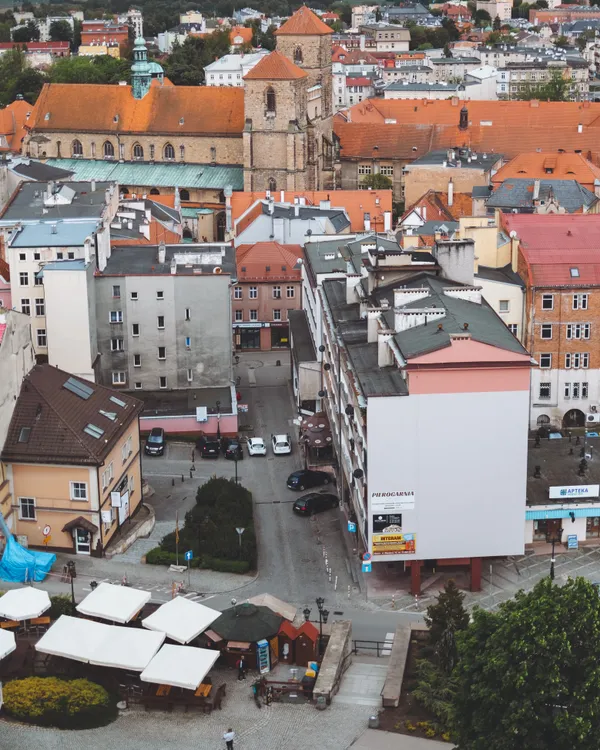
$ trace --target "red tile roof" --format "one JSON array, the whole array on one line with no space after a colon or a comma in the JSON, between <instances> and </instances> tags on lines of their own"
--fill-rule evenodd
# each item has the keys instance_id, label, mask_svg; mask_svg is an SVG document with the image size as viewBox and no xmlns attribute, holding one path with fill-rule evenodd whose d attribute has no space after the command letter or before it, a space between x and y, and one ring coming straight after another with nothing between
<instances>
[{"instance_id":1,"label":"red tile roof","mask_svg":"<svg viewBox=\"0 0 600 750\"><path fill-rule=\"evenodd\" d=\"M275 31L275 35L324 35L333 33L332 29L326 24L313 12L307 6L301 6L280 28Z\"/></svg>"},{"instance_id":2,"label":"red tile roof","mask_svg":"<svg viewBox=\"0 0 600 750\"><path fill-rule=\"evenodd\" d=\"M501 216L502 225L507 233L515 231L519 240L521 253L528 266L531 277L529 281L536 286L580 286L600 285L600 214L545 215L533 214L507 214ZM571 268L578 268L579 276L575 277L571 276Z\"/></svg>"},{"instance_id":3,"label":"red tile roof","mask_svg":"<svg viewBox=\"0 0 600 750\"><path fill-rule=\"evenodd\" d=\"M244 80L288 80L299 79L307 77L307 73L295 64L280 52L276 50L261 59L244 77Z\"/></svg>"},{"instance_id":4,"label":"red tile roof","mask_svg":"<svg viewBox=\"0 0 600 750\"><path fill-rule=\"evenodd\" d=\"M59 49L62 51L66 51L70 50L70 43L67 41L49 41L47 42L30 42L26 43L12 42L6 42L0 43L0 50L7 50L15 47L24 48L29 52L44 51L49 51Z\"/></svg>"},{"instance_id":5,"label":"red tile roof","mask_svg":"<svg viewBox=\"0 0 600 750\"><path fill-rule=\"evenodd\" d=\"M287 635L290 639L294 640L297 636L297 631L295 627L287 620L283 620L278 633Z\"/></svg>"},{"instance_id":6,"label":"red tile roof","mask_svg":"<svg viewBox=\"0 0 600 750\"><path fill-rule=\"evenodd\" d=\"M252 28L248 27L239 26L235 26L231 28L229 37L231 44L235 44L236 37L242 37L242 44L251 44L253 32Z\"/></svg>"},{"instance_id":7,"label":"red tile roof","mask_svg":"<svg viewBox=\"0 0 600 750\"><path fill-rule=\"evenodd\" d=\"M300 626L297 631L298 635L305 634L315 643L319 636L319 631L313 623L305 621Z\"/></svg>"},{"instance_id":8,"label":"red tile roof","mask_svg":"<svg viewBox=\"0 0 600 750\"><path fill-rule=\"evenodd\" d=\"M346 76L346 85L349 86L370 86L370 87L374 86L374 81L367 77L356 77Z\"/></svg>"},{"instance_id":9,"label":"red tile roof","mask_svg":"<svg viewBox=\"0 0 600 750\"><path fill-rule=\"evenodd\" d=\"M494 185L500 185L507 179L515 178L575 180L593 192L595 180L600 180L600 168L589 161L582 154L570 153L524 153L517 156L492 176L491 180Z\"/></svg>"},{"instance_id":10,"label":"red tile roof","mask_svg":"<svg viewBox=\"0 0 600 750\"><path fill-rule=\"evenodd\" d=\"M0 258L0 277L4 278L5 283L10 281L10 268L8 263L2 258Z\"/></svg>"},{"instance_id":11,"label":"red tile roof","mask_svg":"<svg viewBox=\"0 0 600 750\"><path fill-rule=\"evenodd\" d=\"M584 102L487 101L431 100L424 99L406 100L369 99L336 116L333 125L342 145L342 158L372 158L373 146L379 146L378 158L416 159L433 149L468 146L481 152L500 153L510 158L524 152L535 152L538 148L545 152L556 152L559 147L568 150L580 149L585 156L598 154L600 135L600 103ZM460 111L464 105L468 111L468 128L459 130Z\"/></svg>"},{"instance_id":12,"label":"red tile roof","mask_svg":"<svg viewBox=\"0 0 600 750\"><path fill-rule=\"evenodd\" d=\"M7 146L0 146L0 151L7 152L19 152L21 149L22 141L26 133L25 124L29 122L27 119L27 114L33 112L33 106L23 100L16 100L0 111L0 134L6 138Z\"/></svg>"},{"instance_id":13,"label":"red tile roof","mask_svg":"<svg viewBox=\"0 0 600 750\"><path fill-rule=\"evenodd\" d=\"M452 206L448 205L448 193L439 191L429 190L406 210L401 220L405 219L415 208L426 209L425 221L458 221L459 217L472 216L472 195L465 193L454 192Z\"/></svg>"},{"instance_id":14,"label":"red tile roof","mask_svg":"<svg viewBox=\"0 0 600 750\"><path fill-rule=\"evenodd\" d=\"M269 280L275 278L284 280L301 281L301 270L297 260L303 257L303 248L299 245L285 245L275 242L258 242L253 244L238 245L236 252L237 275L239 282L248 279L256 280L260 279ZM268 272L267 267L271 268Z\"/></svg>"},{"instance_id":15,"label":"red tile roof","mask_svg":"<svg viewBox=\"0 0 600 750\"><path fill-rule=\"evenodd\" d=\"M339 62L345 65L353 65L366 64L377 65L379 61L369 52L358 50L349 51L338 46L332 53L332 62Z\"/></svg>"},{"instance_id":16,"label":"red tile roof","mask_svg":"<svg viewBox=\"0 0 600 750\"><path fill-rule=\"evenodd\" d=\"M244 124L244 92L242 88L231 87L177 86L153 86L142 100L134 99L129 86L86 84L44 84L27 126L33 130L39 131L98 132L181 134L189 135L216 134L241 136Z\"/></svg>"}]
</instances>

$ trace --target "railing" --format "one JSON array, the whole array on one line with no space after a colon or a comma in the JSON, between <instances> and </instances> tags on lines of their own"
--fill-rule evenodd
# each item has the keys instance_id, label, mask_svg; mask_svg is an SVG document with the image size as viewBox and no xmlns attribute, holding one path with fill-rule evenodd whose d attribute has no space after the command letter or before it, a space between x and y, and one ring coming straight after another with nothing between
<instances>
[{"instance_id":1,"label":"railing","mask_svg":"<svg viewBox=\"0 0 600 750\"><path fill-rule=\"evenodd\" d=\"M353 653L357 654L360 652L369 652L367 653L376 652L376 657L385 656L389 656L391 651L392 643L391 641L386 641L382 642L378 641L356 640L352 640L353 648Z\"/></svg>"}]
</instances>

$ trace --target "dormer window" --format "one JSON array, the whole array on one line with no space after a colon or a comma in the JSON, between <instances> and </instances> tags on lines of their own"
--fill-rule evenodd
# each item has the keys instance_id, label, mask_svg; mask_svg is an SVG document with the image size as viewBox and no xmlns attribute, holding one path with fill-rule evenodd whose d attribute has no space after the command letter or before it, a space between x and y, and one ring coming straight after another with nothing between
<instances>
[{"instance_id":1,"label":"dormer window","mask_svg":"<svg viewBox=\"0 0 600 750\"><path fill-rule=\"evenodd\" d=\"M116 123L120 122L119 121L119 115L117 114L115 114L113 118L113 122Z\"/></svg>"},{"instance_id":2,"label":"dormer window","mask_svg":"<svg viewBox=\"0 0 600 750\"><path fill-rule=\"evenodd\" d=\"M50 114L51 113L47 112L44 117L45 122L50 120Z\"/></svg>"}]
</instances>

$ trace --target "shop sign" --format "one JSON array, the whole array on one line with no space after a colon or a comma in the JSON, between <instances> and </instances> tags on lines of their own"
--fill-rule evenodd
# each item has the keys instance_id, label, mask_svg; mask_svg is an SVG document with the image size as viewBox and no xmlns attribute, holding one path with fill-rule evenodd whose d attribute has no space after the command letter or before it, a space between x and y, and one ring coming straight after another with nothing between
<instances>
[{"instance_id":1,"label":"shop sign","mask_svg":"<svg viewBox=\"0 0 600 750\"><path fill-rule=\"evenodd\" d=\"M242 329L246 328L251 329L265 328L269 328L272 324L268 322L262 322L255 321L251 322L233 322L231 326L235 329Z\"/></svg>"},{"instance_id":2,"label":"shop sign","mask_svg":"<svg viewBox=\"0 0 600 750\"><path fill-rule=\"evenodd\" d=\"M594 485L557 486L549 488L549 499L555 499L578 498L596 497L600 497L600 485L596 484Z\"/></svg>"},{"instance_id":3,"label":"shop sign","mask_svg":"<svg viewBox=\"0 0 600 750\"><path fill-rule=\"evenodd\" d=\"M372 539L372 551L374 556L381 555L408 554L416 554L416 534L412 533L383 533L381 534L373 534Z\"/></svg>"},{"instance_id":4,"label":"shop sign","mask_svg":"<svg viewBox=\"0 0 600 750\"><path fill-rule=\"evenodd\" d=\"M576 534L572 534L567 536L567 548L570 549L578 549L578 538Z\"/></svg>"},{"instance_id":5,"label":"shop sign","mask_svg":"<svg viewBox=\"0 0 600 750\"><path fill-rule=\"evenodd\" d=\"M414 490L394 490L387 492L371 492L371 513L397 513L406 510L413 510L415 506L415 494Z\"/></svg>"}]
</instances>

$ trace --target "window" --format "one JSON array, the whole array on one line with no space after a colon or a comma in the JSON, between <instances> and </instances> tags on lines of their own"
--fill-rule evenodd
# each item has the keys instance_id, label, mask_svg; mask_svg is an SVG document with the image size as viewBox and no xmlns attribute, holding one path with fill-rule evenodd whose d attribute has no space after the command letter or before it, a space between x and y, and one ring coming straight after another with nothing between
<instances>
[{"instance_id":1,"label":"window","mask_svg":"<svg viewBox=\"0 0 600 750\"><path fill-rule=\"evenodd\" d=\"M267 113L275 114L276 110L276 97L274 89L272 87L268 87L266 91L266 109Z\"/></svg>"},{"instance_id":2,"label":"window","mask_svg":"<svg viewBox=\"0 0 600 750\"><path fill-rule=\"evenodd\" d=\"M119 352L124 351L124 340L121 338L115 338L111 339L111 351L114 352Z\"/></svg>"},{"instance_id":3,"label":"window","mask_svg":"<svg viewBox=\"0 0 600 750\"><path fill-rule=\"evenodd\" d=\"M186 350L191 350L191 337L185 337L185 344Z\"/></svg>"},{"instance_id":4,"label":"window","mask_svg":"<svg viewBox=\"0 0 600 750\"><path fill-rule=\"evenodd\" d=\"M124 385L126 381L126 373L123 371L112 371L112 385Z\"/></svg>"},{"instance_id":5,"label":"window","mask_svg":"<svg viewBox=\"0 0 600 750\"><path fill-rule=\"evenodd\" d=\"M581 353L581 368L584 369L588 369L589 365L589 353Z\"/></svg>"},{"instance_id":6,"label":"window","mask_svg":"<svg viewBox=\"0 0 600 750\"><path fill-rule=\"evenodd\" d=\"M162 389L166 389L167 387L167 377L165 376L160 376L159 379L159 388Z\"/></svg>"},{"instance_id":7,"label":"window","mask_svg":"<svg viewBox=\"0 0 600 750\"><path fill-rule=\"evenodd\" d=\"M19 261L26 261L27 258L26 253L19 253Z\"/></svg>"},{"instance_id":8,"label":"window","mask_svg":"<svg viewBox=\"0 0 600 750\"><path fill-rule=\"evenodd\" d=\"M137 301L138 299L138 292L131 292L130 295L130 299L133 301Z\"/></svg>"},{"instance_id":9,"label":"window","mask_svg":"<svg viewBox=\"0 0 600 750\"><path fill-rule=\"evenodd\" d=\"M510 304L509 300L500 300L499 303L499 312L502 313L508 313L510 310Z\"/></svg>"},{"instance_id":10,"label":"window","mask_svg":"<svg viewBox=\"0 0 600 750\"><path fill-rule=\"evenodd\" d=\"M57 251L56 254L56 259L58 260L62 260L63 258L63 252L59 251Z\"/></svg>"},{"instance_id":11,"label":"window","mask_svg":"<svg viewBox=\"0 0 600 750\"><path fill-rule=\"evenodd\" d=\"M274 286L273 285L272 290L273 299L281 299L281 287L279 286Z\"/></svg>"},{"instance_id":12,"label":"window","mask_svg":"<svg viewBox=\"0 0 600 750\"><path fill-rule=\"evenodd\" d=\"M133 147L133 158L137 160L142 160L144 156L144 153L143 148L139 143L135 143Z\"/></svg>"},{"instance_id":13,"label":"window","mask_svg":"<svg viewBox=\"0 0 600 750\"><path fill-rule=\"evenodd\" d=\"M234 288L234 299L239 300L243 299L242 288L241 286L237 286L235 287Z\"/></svg>"},{"instance_id":14,"label":"window","mask_svg":"<svg viewBox=\"0 0 600 750\"><path fill-rule=\"evenodd\" d=\"M551 368L552 364L552 354L548 353L544 353L540 355L540 368L546 369Z\"/></svg>"},{"instance_id":15,"label":"window","mask_svg":"<svg viewBox=\"0 0 600 750\"><path fill-rule=\"evenodd\" d=\"M29 284L29 274L26 272L20 272L19 275L19 280L20 286L28 286Z\"/></svg>"},{"instance_id":16,"label":"window","mask_svg":"<svg viewBox=\"0 0 600 750\"><path fill-rule=\"evenodd\" d=\"M175 158L175 152L174 147L170 144L166 144L164 147L163 151L163 155L165 160L174 160Z\"/></svg>"},{"instance_id":17,"label":"window","mask_svg":"<svg viewBox=\"0 0 600 750\"><path fill-rule=\"evenodd\" d=\"M553 339L552 338L552 324L542 324L541 327L541 338L547 340Z\"/></svg>"},{"instance_id":18,"label":"window","mask_svg":"<svg viewBox=\"0 0 600 750\"><path fill-rule=\"evenodd\" d=\"M258 295L258 289L256 286L253 286L249 287L249 298L252 299L257 299Z\"/></svg>"},{"instance_id":19,"label":"window","mask_svg":"<svg viewBox=\"0 0 600 750\"><path fill-rule=\"evenodd\" d=\"M133 323L132 326L132 336L137 338L140 334L140 324L138 323Z\"/></svg>"},{"instance_id":20,"label":"window","mask_svg":"<svg viewBox=\"0 0 600 750\"><path fill-rule=\"evenodd\" d=\"M290 298L294 298L295 296L295 287L290 285L286 287L286 295L288 299Z\"/></svg>"},{"instance_id":21,"label":"window","mask_svg":"<svg viewBox=\"0 0 600 750\"><path fill-rule=\"evenodd\" d=\"M216 147L212 146L214 147L210 147L210 158L211 162L215 163L217 154L216 153Z\"/></svg>"},{"instance_id":22,"label":"window","mask_svg":"<svg viewBox=\"0 0 600 750\"><path fill-rule=\"evenodd\" d=\"M542 297L542 309L545 310L553 310L553 294L543 294Z\"/></svg>"},{"instance_id":23,"label":"window","mask_svg":"<svg viewBox=\"0 0 600 750\"><path fill-rule=\"evenodd\" d=\"M250 321L257 321L258 319L258 311L256 310L250 310Z\"/></svg>"},{"instance_id":24,"label":"window","mask_svg":"<svg viewBox=\"0 0 600 750\"><path fill-rule=\"evenodd\" d=\"M185 311L185 319L186 321L190 321L191 319L191 310L190 308L186 308Z\"/></svg>"},{"instance_id":25,"label":"window","mask_svg":"<svg viewBox=\"0 0 600 750\"><path fill-rule=\"evenodd\" d=\"M393 165L381 165L380 168L380 174L384 175L385 176L392 177L394 173L394 169Z\"/></svg>"},{"instance_id":26,"label":"window","mask_svg":"<svg viewBox=\"0 0 600 750\"><path fill-rule=\"evenodd\" d=\"M277 183L275 179L276 178L270 177L268 183L268 190L272 193L274 193L277 189Z\"/></svg>"},{"instance_id":27,"label":"window","mask_svg":"<svg viewBox=\"0 0 600 750\"><path fill-rule=\"evenodd\" d=\"M572 309L576 310L577 309L585 310L588 309L588 293L582 293L580 294L574 294L573 296Z\"/></svg>"},{"instance_id":28,"label":"window","mask_svg":"<svg viewBox=\"0 0 600 750\"><path fill-rule=\"evenodd\" d=\"M158 316L157 317L157 328L161 330L165 328L165 317L164 315L160 315Z\"/></svg>"},{"instance_id":29,"label":"window","mask_svg":"<svg viewBox=\"0 0 600 750\"><path fill-rule=\"evenodd\" d=\"M576 382L572 383L572 397L577 400L580 396L580 384L579 382Z\"/></svg>"},{"instance_id":30,"label":"window","mask_svg":"<svg viewBox=\"0 0 600 750\"><path fill-rule=\"evenodd\" d=\"M70 482L70 496L71 500L83 501L87 501L88 498L87 493L87 484L84 482Z\"/></svg>"},{"instance_id":31,"label":"window","mask_svg":"<svg viewBox=\"0 0 600 750\"><path fill-rule=\"evenodd\" d=\"M107 488L110 484L114 477L113 467L113 463L112 461L102 473L102 486L103 490Z\"/></svg>"},{"instance_id":32,"label":"window","mask_svg":"<svg viewBox=\"0 0 600 750\"><path fill-rule=\"evenodd\" d=\"M35 499L33 498L19 497L19 519L24 520L36 520Z\"/></svg>"},{"instance_id":33,"label":"window","mask_svg":"<svg viewBox=\"0 0 600 750\"><path fill-rule=\"evenodd\" d=\"M164 291L157 291L156 294L156 299L159 300L164 300Z\"/></svg>"},{"instance_id":34,"label":"window","mask_svg":"<svg viewBox=\"0 0 600 750\"><path fill-rule=\"evenodd\" d=\"M138 381L139 382L135 382L134 387L134 389L139 390L143 389L142 388L142 383Z\"/></svg>"},{"instance_id":35,"label":"window","mask_svg":"<svg viewBox=\"0 0 600 750\"><path fill-rule=\"evenodd\" d=\"M133 363L134 367L141 367L141 354L134 354L133 357Z\"/></svg>"},{"instance_id":36,"label":"window","mask_svg":"<svg viewBox=\"0 0 600 750\"><path fill-rule=\"evenodd\" d=\"M158 359L161 360L165 360L166 358L166 348L165 346L162 346L158 347Z\"/></svg>"},{"instance_id":37,"label":"window","mask_svg":"<svg viewBox=\"0 0 600 750\"><path fill-rule=\"evenodd\" d=\"M279 309L274 309L273 312L273 321L280 321L281 319L281 310Z\"/></svg>"},{"instance_id":38,"label":"window","mask_svg":"<svg viewBox=\"0 0 600 750\"><path fill-rule=\"evenodd\" d=\"M34 278L34 285L37 286L42 286L43 284L43 279L41 276L35 275Z\"/></svg>"},{"instance_id":39,"label":"window","mask_svg":"<svg viewBox=\"0 0 600 750\"><path fill-rule=\"evenodd\" d=\"M193 370L190 368L188 368L187 371L187 382L192 382L193 378Z\"/></svg>"},{"instance_id":40,"label":"window","mask_svg":"<svg viewBox=\"0 0 600 750\"><path fill-rule=\"evenodd\" d=\"M113 285L112 290L112 294L113 298L119 298L120 300L121 294L121 290L119 285Z\"/></svg>"},{"instance_id":41,"label":"window","mask_svg":"<svg viewBox=\"0 0 600 750\"><path fill-rule=\"evenodd\" d=\"M589 339L590 337L591 325L588 323L579 323L575 324L567 324L566 337L568 339Z\"/></svg>"},{"instance_id":42,"label":"window","mask_svg":"<svg viewBox=\"0 0 600 750\"><path fill-rule=\"evenodd\" d=\"M109 159L114 158L115 154L114 148L113 144L109 141L105 141L103 145L103 150L104 158Z\"/></svg>"},{"instance_id":43,"label":"window","mask_svg":"<svg viewBox=\"0 0 600 750\"><path fill-rule=\"evenodd\" d=\"M183 161L185 160L185 147L184 145L180 145L180 160Z\"/></svg>"},{"instance_id":44,"label":"window","mask_svg":"<svg viewBox=\"0 0 600 750\"><path fill-rule=\"evenodd\" d=\"M294 63L299 64L303 63L303 55L302 50L299 46L295 48L294 55Z\"/></svg>"},{"instance_id":45,"label":"window","mask_svg":"<svg viewBox=\"0 0 600 750\"><path fill-rule=\"evenodd\" d=\"M36 251L33 253L33 257L35 261L39 261L41 258L41 253Z\"/></svg>"},{"instance_id":46,"label":"window","mask_svg":"<svg viewBox=\"0 0 600 750\"><path fill-rule=\"evenodd\" d=\"M124 443L122 447L122 462L124 463L131 454L132 452L132 439L130 435Z\"/></svg>"},{"instance_id":47,"label":"window","mask_svg":"<svg viewBox=\"0 0 600 750\"><path fill-rule=\"evenodd\" d=\"M372 171L372 168L370 164L359 164L358 167L358 174L361 175L370 175Z\"/></svg>"},{"instance_id":48,"label":"window","mask_svg":"<svg viewBox=\"0 0 600 750\"><path fill-rule=\"evenodd\" d=\"M149 147L149 152L150 160L153 161L155 157L155 147L152 143Z\"/></svg>"},{"instance_id":49,"label":"window","mask_svg":"<svg viewBox=\"0 0 600 750\"><path fill-rule=\"evenodd\" d=\"M242 322L243 320L243 311L241 310L235 310L235 321L238 322Z\"/></svg>"},{"instance_id":50,"label":"window","mask_svg":"<svg viewBox=\"0 0 600 750\"><path fill-rule=\"evenodd\" d=\"M572 384L570 383L565 383L564 386L564 398L567 399L571 398L571 392L572 394L571 388Z\"/></svg>"},{"instance_id":51,"label":"window","mask_svg":"<svg viewBox=\"0 0 600 750\"><path fill-rule=\"evenodd\" d=\"M24 298L21 301L21 312L26 315L30 315L31 312L30 299Z\"/></svg>"},{"instance_id":52,"label":"window","mask_svg":"<svg viewBox=\"0 0 600 750\"><path fill-rule=\"evenodd\" d=\"M541 382L539 388L539 399L550 399L551 395L551 382Z\"/></svg>"},{"instance_id":53,"label":"window","mask_svg":"<svg viewBox=\"0 0 600 750\"><path fill-rule=\"evenodd\" d=\"M582 382L581 385L581 398L583 399L587 399L588 397L588 383L586 382Z\"/></svg>"},{"instance_id":54,"label":"window","mask_svg":"<svg viewBox=\"0 0 600 750\"><path fill-rule=\"evenodd\" d=\"M47 340L46 329L37 329L37 345L40 347L46 347L47 345Z\"/></svg>"},{"instance_id":55,"label":"window","mask_svg":"<svg viewBox=\"0 0 600 750\"><path fill-rule=\"evenodd\" d=\"M72 142L72 156L75 157L82 157L83 155L83 148L82 143L78 140L77 139Z\"/></svg>"},{"instance_id":56,"label":"window","mask_svg":"<svg viewBox=\"0 0 600 750\"><path fill-rule=\"evenodd\" d=\"M190 201L190 194L188 190L186 189L181 189L180 192L180 200L183 201Z\"/></svg>"},{"instance_id":57,"label":"window","mask_svg":"<svg viewBox=\"0 0 600 750\"><path fill-rule=\"evenodd\" d=\"M518 325L516 324L508 324L508 328L511 333L516 337L518 336Z\"/></svg>"},{"instance_id":58,"label":"window","mask_svg":"<svg viewBox=\"0 0 600 750\"><path fill-rule=\"evenodd\" d=\"M122 323L123 321L123 316L122 311L118 310L116 311L110 311L109 316L109 321L111 324Z\"/></svg>"},{"instance_id":59,"label":"window","mask_svg":"<svg viewBox=\"0 0 600 750\"><path fill-rule=\"evenodd\" d=\"M577 278L580 276L579 269L576 267L571 267L570 270L570 274L572 278Z\"/></svg>"},{"instance_id":60,"label":"window","mask_svg":"<svg viewBox=\"0 0 600 750\"><path fill-rule=\"evenodd\" d=\"M75 253L73 251L69 251L67 254L67 258L70 259L74 259L75 257Z\"/></svg>"}]
</instances>

